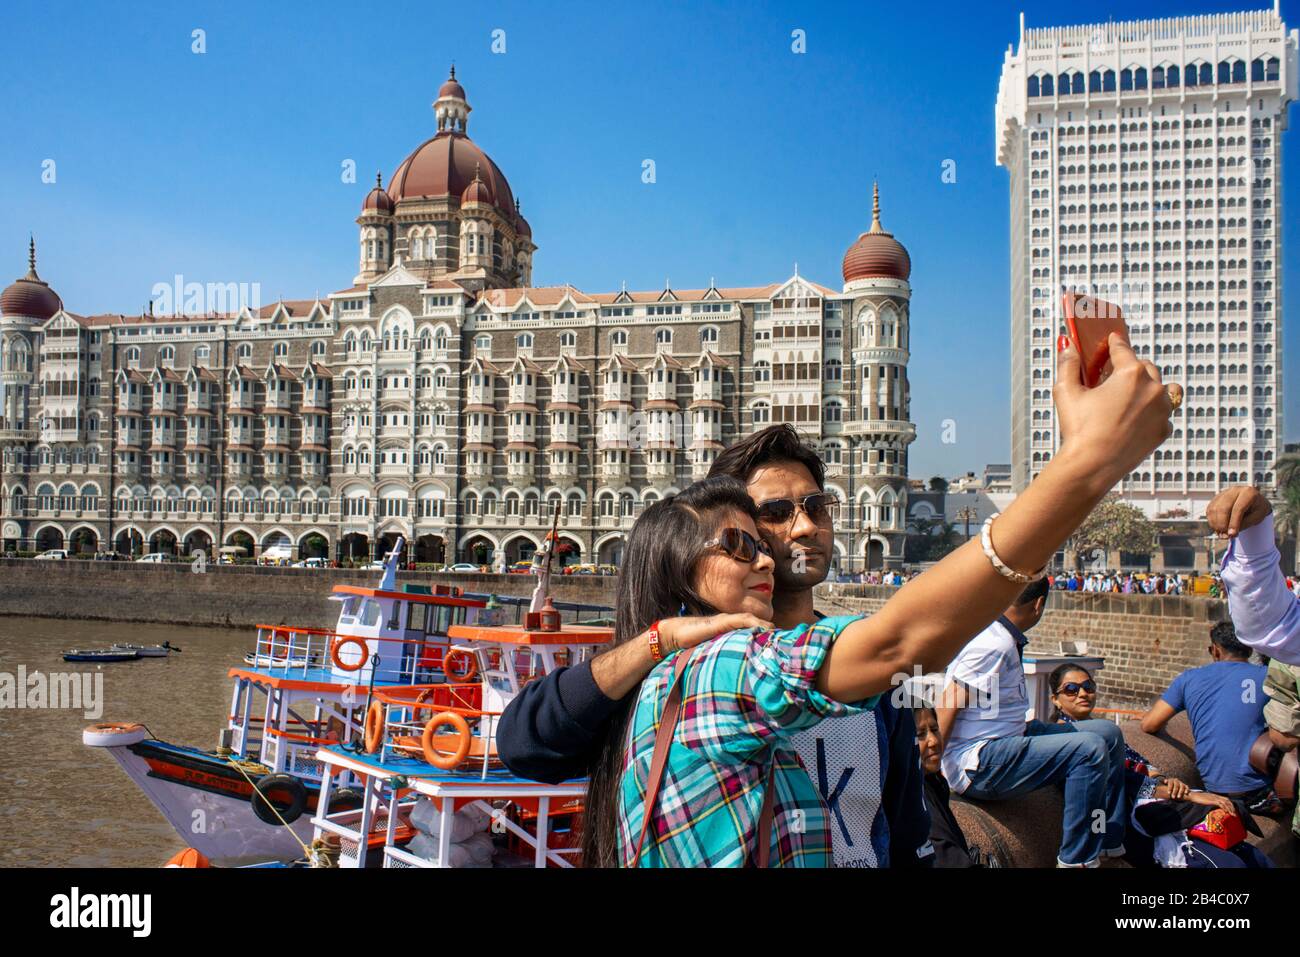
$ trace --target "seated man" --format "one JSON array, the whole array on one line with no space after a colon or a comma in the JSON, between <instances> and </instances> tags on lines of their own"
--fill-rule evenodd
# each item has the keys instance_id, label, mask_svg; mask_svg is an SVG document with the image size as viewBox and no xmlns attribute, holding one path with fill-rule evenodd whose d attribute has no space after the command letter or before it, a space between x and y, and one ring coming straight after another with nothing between
<instances>
[{"instance_id":1,"label":"seated man","mask_svg":"<svg viewBox=\"0 0 1300 957\"><path fill-rule=\"evenodd\" d=\"M1211 629L1210 655L1213 663L1182 672L1140 721L1144 733L1158 734L1178 711L1188 711L1195 743L1196 761L1205 790L1233 798L1241 798L1252 811L1268 812L1277 799L1272 793L1271 782L1249 765L1249 754L1252 744L1265 730L1264 712L1266 668L1249 662L1251 650L1237 640L1232 623L1220 622Z\"/></svg>"},{"instance_id":2,"label":"seated man","mask_svg":"<svg viewBox=\"0 0 1300 957\"><path fill-rule=\"evenodd\" d=\"M1290 665L1274 660L1268 667L1264 690L1269 699L1264 708L1264 714L1272 743L1284 752L1293 750L1300 746L1300 666ZM1292 823L1293 834L1300 840L1300 801L1298 801Z\"/></svg>"},{"instance_id":3,"label":"seated man","mask_svg":"<svg viewBox=\"0 0 1300 957\"><path fill-rule=\"evenodd\" d=\"M1230 616L1240 642L1266 656L1289 664L1300 665L1300 603L1287 587L1275 541L1271 505L1257 489L1246 485L1224 490L1213 499L1207 509L1206 520L1214 532L1228 535L1232 540L1222 562L1222 580L1227 590Z\"/></svg>"},{"instance_id":4,"label":"seated man","mask_svg":"<svg viewBox=\"0 0 1300 957\"><path fill-rule=\"evenodd\" d=\"M945 745L941 766L946 779L956 793L979 800L1000 800L1019 797L1047 784L1064 784L1063 835L1057 862L1060 867L1097 867L1100 856L1115 857L1124 855L1123 841L1128 813L1124 797L1125 741L1118 726L1106 720L1091 719L1070 724L1025 723L1029 704L1022 658L1026 632L1040 620L1048 595L1045 579L1029 584L1004 616L971 641L950 664L938 713L940 733Z\"/></svg>"}]
</instances>

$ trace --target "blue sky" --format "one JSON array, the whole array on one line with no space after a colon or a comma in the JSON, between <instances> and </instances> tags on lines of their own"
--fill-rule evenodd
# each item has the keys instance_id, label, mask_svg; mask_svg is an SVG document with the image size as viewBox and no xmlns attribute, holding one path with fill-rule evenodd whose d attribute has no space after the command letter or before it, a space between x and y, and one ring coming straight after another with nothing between
<instances>
[{"instance_id":1,"label":"blue sky","mask_svg":"<svg viewBox=\"0 0 1300 957\"><path fill-rule=\"evenodd\" d=\"M347 287L356 269L356 214L378 168L386 175L435 128L430 104L453 59L473 108L469 133L505 171L539 242L533 281L599 290L679 286L760 284L799 273L838 288L843 251L869 223L871 178L880 179L884 223L909 249L913 262L912 357L913 477L955 473L1009 459L1008 177L994 162L994 103L1003 53L1017 38L1019 10L1035 26L1237 10L1227 3L770 3L345 4L323 0L300 8L262 3L117 4L7 3L0 48L0 283L24 273L28 230L37 233L40 271L75 312L140 311L158 281L259 282L263 300L306 297ZM1297 217L1285 224L1283 288L1297 287ZM1295 131L1285 134L1285 209L1296 203ZM1295 330L1286 321L1284 382L1294 382L1298 358ZM1297 391L1287 389L1286 438L1297 438ZM356 160L357 183L341 183L341 163ZM206 30L206 54L190 52L194 29ZM956 420L956 443L938 441L947 418ZM642 161L655 160L657 183L642 183ZM58 181L42 184L42 163L54 159ZM1300 2L1289 0L1281 11L1300 26ZM806 53L790 50L795 29L806 31ZM944 160L956 161L957 182L941 181ZM495 30L504 30L505 53L491 51Z\"/></svg>"}]
</instances>

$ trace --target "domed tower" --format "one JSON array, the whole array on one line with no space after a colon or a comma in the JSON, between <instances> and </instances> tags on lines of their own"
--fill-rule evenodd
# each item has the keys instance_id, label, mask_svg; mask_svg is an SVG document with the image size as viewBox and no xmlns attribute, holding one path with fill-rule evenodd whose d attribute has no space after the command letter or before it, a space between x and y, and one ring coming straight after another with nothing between
<instances>
[{"instance_id":1,"label":"domed tower","mask_svg":"<svg viewBox=\"0 0 1300 957\"><path fill-rule=\"evenodd\" d=\"M481 167L476 166L474 179L461 194L460 203L462 217L460 233L460 274L467 277L472 274L485 275L492 266L492 217L491 213L493 200L491 188L481 179Z\"/></svg>"},{"instance_id":2,"label":"domed tower","mask_svg":"<svg viewBox=\"0 0 1300 957\"><path fill-rule=\"evenodd\" d=\"M426 280L453 278L469 289L496 288L528 284L531 279L531 256L535 249L529 228L520 215L511 188L501 169L466 133L471 107L453 69L433 103L437 129L434 136L417 147L397 168L384 190L380 184L368 195L358 222L362 229L362 270L357 282L372 281L398 262ZM379 250L387 239L387 254ZM370 242L377 243L372 258Z\"/></svg>"},{"instance_id":3,"label":"domed tower","mask_svg":"<svg viewBox=\"0 0 1300 957\"><path fill-rule=\"evenodd\" d=\"M356 221L360 229L360 272L354 279L354 284L360 284L374 279L386 272L392 263L393 201L382 185L382 174L377 172L375 186L365 197L360 215Z\"/></svg>"},{"instance_id":4,"label":"domed tower","mask_svg":"<svg viewBox=\"0 0 1300 957\"><path fill-rule=\"evenodd\" d=\"M0 440L27 440L35 437L24 433L33 428L31 402L38 353L37 344L40 326L63 307L61 299L36 273L36 251L33 237L29 242L29 270L25 275L0 292Z\"/></svg>"},{"instance_id":5,"label":"domed tower","mask_svg":"<svg viewBox=\"0 0 1300 957\"><path fill-rule=\"evenodd\" d=\"M845 326L857 390L853 400L854 416L846 431L852 438L852 463L860 479L858 498L865 512L858 554L870 570L901 563L906 529L907 447L915 438L915 428L910 419L910 399L907 372L909 353L910 256L905 248L881 224L878 184L873 189L873 216L871 226L847 249L842 266L845 293L853 296Z\"/></svg>"}]
</instances>

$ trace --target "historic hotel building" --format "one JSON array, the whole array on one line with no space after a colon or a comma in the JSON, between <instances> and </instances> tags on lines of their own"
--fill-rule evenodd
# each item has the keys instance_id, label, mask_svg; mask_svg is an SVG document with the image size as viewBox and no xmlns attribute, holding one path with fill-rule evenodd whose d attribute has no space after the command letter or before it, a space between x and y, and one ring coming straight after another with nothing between
<instances>
[{"instance_id":1,"label":"historic hotel building","mask_svg":"<svg viewBox=\"0 0 1300 957\"><path fill-rule=\"evenodd\" d=\"M1274 465L1282 451L1282 136L1297 89L1297 31L1288 31L1275 6L1270 10L1026 30L1004 59L996 109L997 161L1010 173L1012 378L1011 428L1013 485L1018 492L1038 473L1060 444L1053 412L1054 341L1064 329L1060 301L1065 291L1092 293L1122 305L1138 356L1158 364L1166 380L1183 383L1187 399L1175 415L1173 436L1121 483L1122 495L1155 518L1199 518L1216 491L1233 484L1274 485Z\"/></svg>"},{"instance_id":2,"label":"historic hotel building","mask_svg":"<svg viewBox=\"0 0 1300 957\"><path fill-rule=\"evenodd\" d=\"M845 503L836 547L841 570L897 564L903 555L908 444L914 439L908 396L910 261L906 251L881 225L877 195L871 226L846 251L840 292L799 277L755 287L587 293L572 287L532 287L533 236L502 171L466 134L470 106L453 73L434 102L437 131L366 195L359 218L359 271L350 287L317 301L286 301L229 315L74 315L37 273L33 245L28 272L0 295L0 534L5 548L191 552L240 545L253 554L280 543L303 555L380 555L397 534L406 536L418 561L512 562L537 549L557 512L568 561L617 562L630 524L645 505L703 476L721 447L758 426L790 421L823 450L829 482Z\"/></svg>"}]
</instances>

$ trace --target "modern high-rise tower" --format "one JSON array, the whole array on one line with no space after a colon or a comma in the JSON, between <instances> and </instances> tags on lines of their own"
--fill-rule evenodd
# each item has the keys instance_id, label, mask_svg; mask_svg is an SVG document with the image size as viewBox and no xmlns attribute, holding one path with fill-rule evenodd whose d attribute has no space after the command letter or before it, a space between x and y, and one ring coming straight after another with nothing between
<instances>
[{"instance_id":1,"label":"modern high-rise tower","mask_svg":"<svg viewBox=\"0 0 1300 957\"><path fill-rule=\"evenodd\" d=\"M1223 487L1243 482L1270 487L1282 445L1281 138L1290 102L1297 98L1297 31L1288 32L1276 6L1269 10L1026 30L1022 15L1019 45L1004 58L996 109L997 162L1010 172L1011 288L1011 457L1016 491L1028 484L1061 444L1051 399L1056 336L1064 332L1061 299L1066 291L1090 293L1122 305L1138 356L1158 364L1166 381L1183 383L1187 398L1174 419L1174 435L1120 484L1120 494L1154 518L1199 518L1207 500Z\"/></svg>"}]
</instances>

